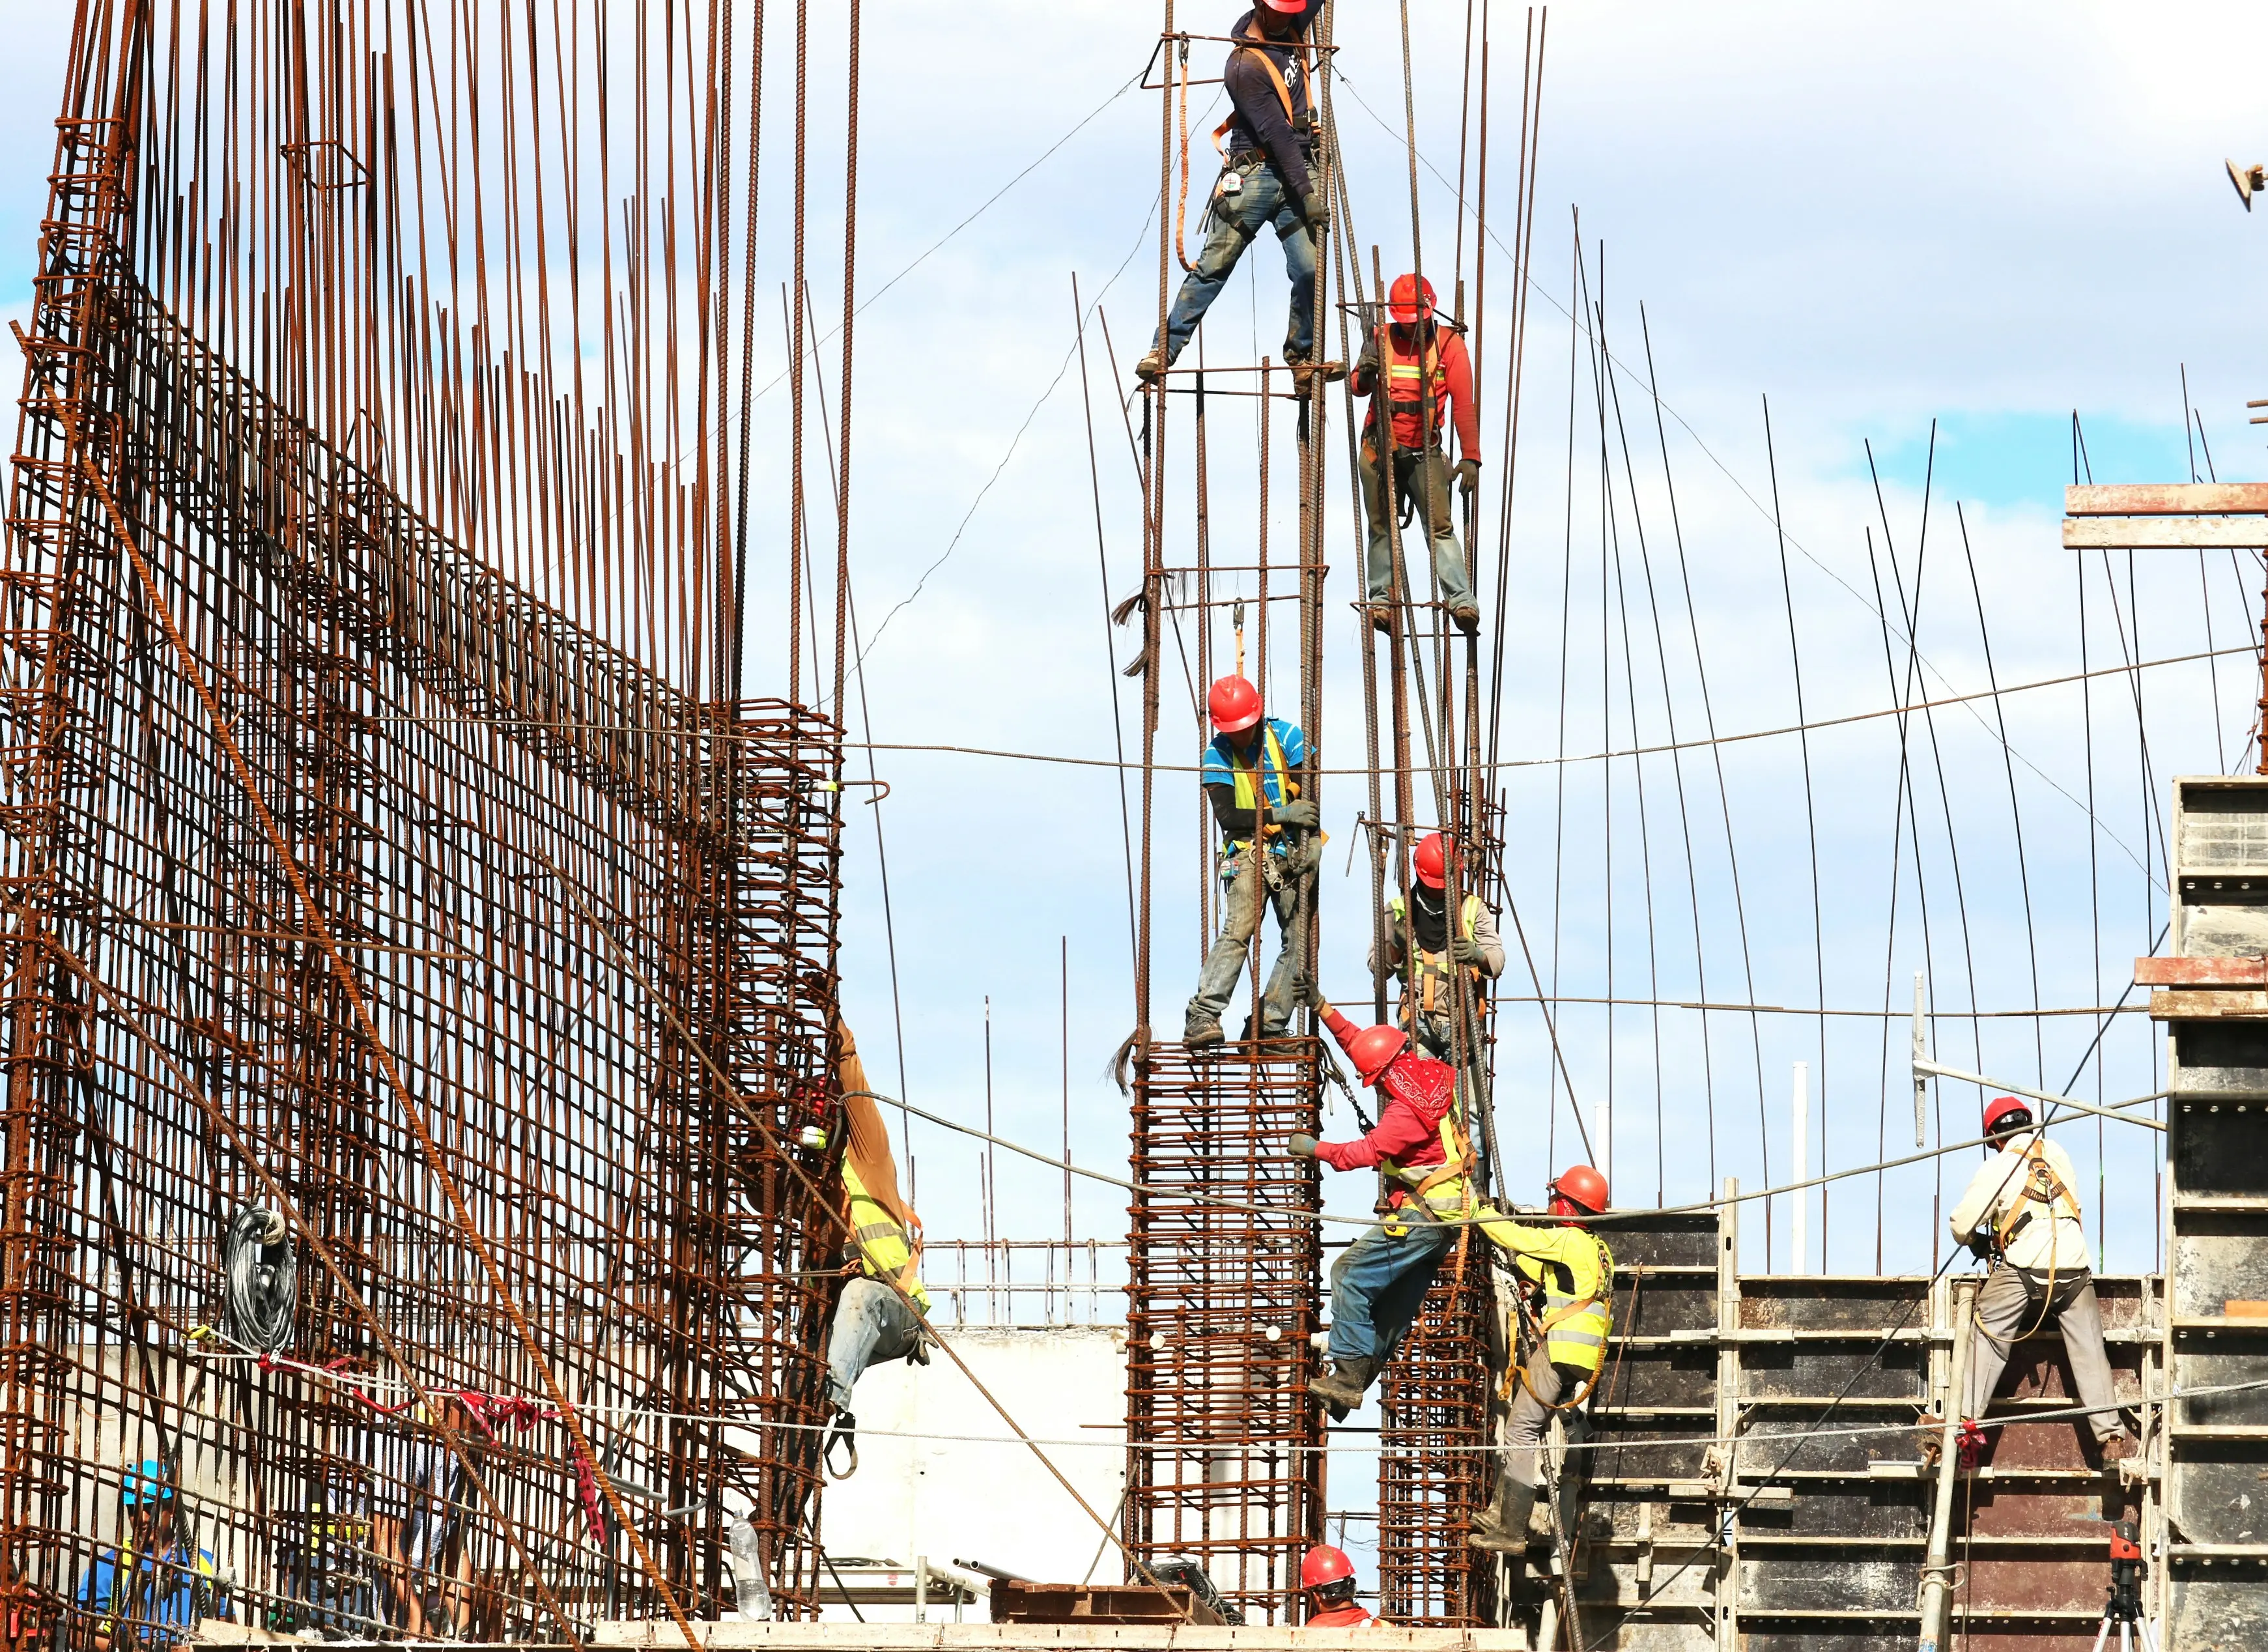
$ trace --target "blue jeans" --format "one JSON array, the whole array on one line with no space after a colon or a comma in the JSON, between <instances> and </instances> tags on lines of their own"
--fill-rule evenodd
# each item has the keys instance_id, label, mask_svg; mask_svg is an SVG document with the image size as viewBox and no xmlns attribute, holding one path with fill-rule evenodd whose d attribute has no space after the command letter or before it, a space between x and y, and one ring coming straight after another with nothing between
<instances>
[{"instance_id":1,"label":"blue jeans","mask_svg":"<svg viewBox=\"0 0 2268 1652\"><path fill-rule=\"evenodd\" d=\"M922 1355L921 1323L897 1293L877 1280L862 1277L850 1280L844 1287L832 1324L828 1351L827 1393L836 1411L850 1411L853 1390L859 1378L872 1364Z\"/></svg>"},{"instance_id":2,"label":"blue jeans","mask_svg":"<svg viewBox=\"0 0 2268 1652\"><path fill-rule=\"evenodd\" d=\"M1273 909L1280 933L1279 950L1262 995L1260 1036L1273 1037L1283 1036L1300 1001L1298 977L1305 958L1307 917L1303 885L1312 886L1312 871L1292 871L1292 864L1307 867L1305 846L1271 859L1280 878L1271 885L1247 852L1224 861L1236 869L1223 889L1222 930L1202 965L1197 989L1185 1011L1185 1033L1219 1022L1244 972L1250 942L1259 931L1263 906Z\"/></svg>"},{"instance_id":3,"label":"blue jeans","mask_svg":"<svg viewBox=\"0 0 2268 1652\"><path fill-rule=\"evenodd\" d=\"M1163 358L1170 365L1178 356L1262 226L1272 224L1282 245L1291 288L1290 310L1285 350L1285 358L1310 358L1314 344L1313 312L1316 267L1315 249L1297 205L1270 164L1261 159L1232 170L1242 183L1239 195L1212 196L1211 234L1193 269L1186 276L1167 319Z\"/></svg>"},{"instance_id":4,"label":"blue jeans","mask_svg":"<svg viewBox=\"0 0 2268 1652\"><path fill-rule=\"evenodd\" d=\"M1371 1228L1343 1253L1332 1268L1332 1309L1328 1352L1334 1361L1388 1360L1416 1318L1442 1257L1454 1246L1459 1228L1416 1217L1398 1237L1381 1224Z\"/></svg>"}]
</instances>

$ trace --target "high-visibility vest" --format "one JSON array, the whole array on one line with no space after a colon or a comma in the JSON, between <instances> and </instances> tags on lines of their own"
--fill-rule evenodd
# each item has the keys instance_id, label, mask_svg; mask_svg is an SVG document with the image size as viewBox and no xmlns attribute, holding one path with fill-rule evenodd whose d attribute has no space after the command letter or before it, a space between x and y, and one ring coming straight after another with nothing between
<instances>
[{"instance_id":1,"label":"high-visibility vest","mask_svg":"<svg viewBox=\"0 0 2268 1652\"><path fill-rule=\"evenodd\" d=\"M1431 445L1444 429L1449 397L1448 379L1437 332L1429 326L1425 342L1418 353L1406 355L1395 345L1394 329L1388 326L1382 336L1385 399L1393 420L1393 437L1397 448L1412 449ZM1422 423L1429 379L1433 426L1430 434L1424 432ZM1366 423L1374 428L1377 405L1374 398Z\"/></svg>"},{"instance_id":2,"label":"high-visibility vest","mask_svg":"<svg viewBox=\"0 0 2268 1652\"><path fill-rule=\"evenodd\" d=\"M1576 1250L1580 1258L1592 1262L1592 1267L1580 1270L1565 1262L1516 1250L1512 1259L1522 1276L1543 1286L1546 1309L1539 1324L1545 1338L1547 1356L1554 1362L1595 1373L1600 1368L1610 1328L1614 1261L1605 1240L1582 1230L1593 1250Z\"/></svg>"},{"instance_id":3,"label":"high-visibility vest","mask_svg":"<svg viewBox=\"0 0 2268 1652\"><path fill-rule=\"evenodd\" d=\"M1450 1003L1449 985L1454 967L1447 951L1428 952L1418 947L1413 928L1408 950L1411 961L1405 961L1402 976L1411 990L1403 1007L1430 1016L1447 1013ZM1474 940L1483 903L1479 896L1467 894L1460 907L1460 932L1462 939ZM1407 922L1407 909L1402 896L1396 894L1388 900L1388 914L1398 926ZM1482 978L1482 970L1469 966L1467 972L1476 985ZM1479 1003L1484 1010L1485 999Z\"/></svg>"},{"instance_id":4,"label":"high-visibility vest","mask_svg":"<svg viewBox=\"0 0 2268 1652\"><path fill-rule=\"evenodd\" d=\"M2043 1206L2051 1221L2058 1214L2067 1215L2075 1221L2080 1220L2080 1209L2074 1197L2046 1159L2042 1140L2036 1137L2023 1150L2027 1169L2021 1191L2002 1216L1995 1234L2002 1250L2031 1217L2030 1205Z\"/></svg>"},{"instance_id":5,"label":"high-visibility vest","mask_svg":"<svg viewBox=\"0 0 2268 1652\"><path fill-rule=\"evenodd\" d=\"M841 1172L848 1196L850 1221L865 1272L872 1277L897 1283L926 1315L930 1302L918 1274L918 1256L904 1228L885 1207L870 1197L853 1168L845 1161Z\"/></svg>"},{"instance_id":6,"label":"high-visibility vest","mask_svg":"<svg viewBox=\"0 0 2268 1652\"><path fill-rule=\"evenodd\" d=\"M1382 1172L1416 1195L1417 1198L1438 1215L1465 1216L1473 1213L1478 1202L1469 1177L1477 1164L1462 1125L1462 1089L1453 1088L1451 1103L1442 1115L1436 1132L1444 1155L1440 1164L1409 1168L1388 1157L1381 1157L1378 1166Z\"/></svg>"},{"instance_id":7,"label":"high-visibility vest","mask_svg":"<svg viewBox=\"0 0 2268 1652\"><path fill-rule=\"evenodd\" d=\"M1243 811L1257 811L1264 785L1263 763L1275 777L1277 796L1281 799L1288 783L1290 765L1271 721L1262 723L1263 748L1256 761L1248 760L1226 741L1221 742L1233 776L1234 808ZM1224 852L1234 856L1249 847L1250 838L1230 838L1224 839ZM1279 837L1276 845L1279 852L1284 848ZM1281 807L1277 801L1270 808Z\"/></svg>"}]
</instances>

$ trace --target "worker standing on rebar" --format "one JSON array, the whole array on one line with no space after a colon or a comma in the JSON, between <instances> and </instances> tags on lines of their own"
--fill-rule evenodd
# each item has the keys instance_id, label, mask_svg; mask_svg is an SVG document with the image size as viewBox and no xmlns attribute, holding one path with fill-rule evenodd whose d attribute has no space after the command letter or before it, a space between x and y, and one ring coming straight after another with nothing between
<instances>
[{"instance_id":1,"label":"worker standing on rebar","mask_svg":"<svg viewBox=\"0 0 2268 1652\"><path fill-rule=\"evenodd\" d=\"M1484 1552L1521 1552L1528 1546L1529 1521L1542 1479L1542 1448L1551 1418L1563 1413L1574 1422L1601 1370L1611 1326L1614 1259L1607 1244L1584 1224L1607 1209L1610 1194L1605 1176L1589 1165L1574 1165L1548 1184L1548 1213L1557 1225L1533 1225L1502 1218L1484 1223L1483 1232L1508 1252L1526 1297L1519 1304L1521 1331L1515 1352L1516 1381L1508 1424L1506 1447L1493 1499L1469 1529L1469 1542Z\"/></svg>"},{"instance_id":2,"label":"worker standing on rebar","mask_svg":"<svg viewBox=\"0 0 2268 1652\"><path fill-rule=\"evenodd\" d=\"M1302 1627L1345 1628L1361 1626L1377 1620L1355 1600L1357 1583L1352 1564L1343 1550L1329 1545L1315 1545L1306 1552L1301 1564L1301 1586L1308 1599L1308 1609Z\"/></svg>"},{"instance_id":3,"label":"worker standing on rebar","mask_svg":"<svg viewBox=\"0 0 2268 1652\"><path fill-rule=\"evenodd\" d=\"M1454 975L1459 969L1467 972L1476 1009L1486 1006L1482 984L1500 975L1506 958L1492 912L1479 896L1469 891L1462 896L1454 930L1447 910L1447 846L1443 835L1434 831L1420 840L1412 856L1409 903L1398 892L1388 901L1384 922L1367 963L1373 975L1382 967L1395 972L1403 982L1399 1019L1418 1051L1437 1059L1453 1059L1455 1007Z\"/></svg>"},{"instance_id":4,"label":"worker standing on rebar","mask_svg":"<svg viewBox=\"0 0 2268 1652\"><path fill-rule=\"evenodd\" d=\"M1454 470L1461 494L1469 501L1478 487L1479 429L1469 352L1458 331L1436 323L1434 288L1411 273L1395 279L1386 304L1390 325L1371 336L1355 365L1351 384L1356 394L1372 398L1359 456L1367 530L1366 581L1370 618L1376 630L1388 630L1398 596L1395 579L1397 519L1410 511L1431 536L1440 601L1468 636L1477 631L1480 618L1465 557L1454 531L1449 493L1450 468L1442 438L1453 411L1461 459ZM1381 344L1384 356L1384 398L1391 421L1392 448L1389 476L1386 439L1378 427Z\"/></svg>"},{"instance_id":5,"label":"worker standing on rebar","mask_svg":"<svg viewBox=\"0 0 2268 1652\"><path fill-rule=\"evenodd\" d=\"M838 1440L846 1443L855 1469L855 1418L850 1410L855 1385L870 1366L902 1359L926 1366L930 1342L924 1321L930 1302L920 1278L921 1227L917 1215L901 1194L887 1132L848 1026L837 1019L838 1073L847 1136L840 1167L842 1206L850 1237L843 1256L847 1279L835 1311L827 1355L827 1392L835 1417L827 1448L831 1455Z\"/></svg>"},{"instance_id":6,"label":"worker standing on rebar","mask_svg":"<svg viewBox=\"0 0 2268 1652\"><path fill-rule=\"evenodd\" d=\"M1356 1066L1359 1081L1376 1088L1384 1100L1377 1126L1350 1142L1321 1142L1303 1132L1292 1136L1288 1149L1294 1156L1314 1157L1340 1171L1377 1168L1391 1184L1388 1213L1344 1250L1333 1267L1328 1372L1311 1380L1309 1391L1330 1405L1336 1420L1355 1409L1417 1316L1440 1260L1454 1244L1459 1229L1445 1220L1475 1215L1480 1209L1472 1176L1476 1162L1464 1128L1459 1087L1448 1065L1410 1051L1403 1029L1386 1023L1359 1029L1329 1004L1317 1001L1317 1014Z\"/></svg>"},{"instance_id":7,"label":"worker standing on rebar","mask_svg":"<svg viewBox=\"0 0 2268 1652\"><path fill-rule=\"evenodd\" d=\"M1986 1410L2016 1340L2057 1324L2074 1383L2105 1464L2132 1457L2139 1444L2118 1412L2075 1185L2077 1176L2067 1153L2035 1127L2029 1103L2004 1095L1987 1103L1982 1123L1992 1154L1977 1171L1949 1216L1953 1237L1991 1259L1990 1272L1977 1295L1962 1415L1971 1422Z\"/></svg>"},{"instance_id":8,"label":"worker standing on rebar","mask_svg":"<svg viewBox=\"0 0 2268 1652\"><path fill-rule=\"evenodd\" d=\"M1263 715L1260 691L1248 679L1233 674L1213 682L1208 696L1208 715L1215 733L1204 751L1199 778L1224 837L1218 867L1224 883L1221 932L1204 962L1197 988L1185 1012L1184 1043L1194 1049L1219 1044L1225 1038L1220 1020L1245 967L1248 945L1259 931L1263 906L1273 906L1280 931L1280 948L1262 996L1260 1036L1282 1037L1301 995L1297 977L1305 957L1308 905L1306 896L1320 848L1318 805L1299 795L1308 757L1306 739L1295 724Z\"/></svg>"},{"instance_id":9,"label":"worker standing on rebar","mask_svg":"<svg viewBox=\"0 0 2268 1652\"><path fill-rule=\"evenodd\" d=\"M1315 354L1314 312L1318 239L1328 225L1329 208L1317 172L1318 132L1309 98L1312 70L1307 41L1309 26L1323 9L1322 0L1260 0L1229 32L1234 41L1222 75L1234 113L1215 139L1226 138L1225 165L1215 185L1207 214L1211 228L1204 249L1186 277L1159 338L1136 367L1138 378L1153 382L1174 363L1263 225L1272 225L1282 246L1292 290L1283 360L1300 371L1312 367Z\"/></svg>"}]
</instances>

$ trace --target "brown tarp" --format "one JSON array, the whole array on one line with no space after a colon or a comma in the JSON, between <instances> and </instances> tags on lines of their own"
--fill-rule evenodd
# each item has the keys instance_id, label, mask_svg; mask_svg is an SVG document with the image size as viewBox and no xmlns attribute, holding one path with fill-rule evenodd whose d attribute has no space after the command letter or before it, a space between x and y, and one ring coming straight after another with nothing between
<instances>
[{"instance_id":1,"label":"brown tarp","mask_svg":"<svg viewBox=\"0 0 2268 1652\"><path fill-rule=\"evenodd\" d=\"M896 1169L887 1129L880 1110L872 1095L861 1094L871 1088L850 1029L838 1018L836 1027L840 1050L836 1075L844 1095L844 1113L848 1136L844 1156L871 1198L893 1216L905 1230L916 1257L921 1251L921 1228L918 1217L900 1192Z\"/></svg>"}]
</instances>

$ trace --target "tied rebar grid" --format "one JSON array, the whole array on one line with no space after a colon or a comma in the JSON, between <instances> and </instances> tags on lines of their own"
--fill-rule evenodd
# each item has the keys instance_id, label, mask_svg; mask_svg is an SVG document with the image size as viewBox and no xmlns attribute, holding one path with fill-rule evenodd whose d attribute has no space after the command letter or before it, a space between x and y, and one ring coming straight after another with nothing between
<instances>
[{"instance_id":1,"label":"tied rebar grid","mask_svg":"<svg viewBox=\"0 0 2268 1652\"><path fill-rule=\"evenodd\" d=\"M1320 1297L1321 1240L1318 1224L1300 1218L1320 1209L1320 1176L1314 1162L1293 1159L1284 1149L1289 1135L1319 1128L1320 1048L1311 1037L1221 1045L1200 1056L1178 1044L1152 1044L1137 1059L1131 1178L1143 1187L1130 1210L1128 1412L1129 1447L1124 1539L1132 1560L1149 1567L1175 1557L1196 1558L1248 1622L1296 1622L1300 1557L1320 1534L1323 1501L1321 1412L1307 1392Z\"/></svg>"},{"instance_id":2,"label":"tied rebar grid","mask_svg":"<svg viewBox=\"0 0 2268 1652\"><path fill-rule=\"evenodd\" d=\"M1409 1334L1382 1376L1379 1505L1379 1614L1385 1621L1412 1626L1485 1626L1495 1623L1495 1568L1492 1558L1469 1547L1465 1538L1485 1494L1489 1478L1471 1452L1472 1442L1491 1437L1490 1317L1494 1310L1486 1240L1469 1228L1444 1258Z\"/></svg>"},{"instance_id":3,"label":"tied rebar grid","mask_svg":"<svg viewBox=\"0 0 2268 1652\"><path fill-rule=\"evenodd\" d=\"M810 1616L825 1272L840 1246L787 1157L823 1179L823 1151L794 1146L813 1124L830 1140L839 728L793 704L698 702L486 565L180 324L130 269L129 115L63 122L32 316L0 600L0 807L7 1077L0 1269L0 1632L10 1648L87 1643L95 1617L70 1604L98 1555L123 1543L122 1474L147 1458L165 1464L189 1539L228 1575L237 1618L284 1630L556 1638L560 1619L658 1613L662 1580L688 1613L717 1611L726 1498L747 1504L784 1611ZM302 1292L286 1358L335 1375L254 1363L191 1332L221 1320L219 1236L246 1203L291 1213ZM478 1427L461 1405L410 1406L406 1390L543 1400L547 1370L577 1409L593 1464L553 1414ZM346 962L370 1021L354 1016L323 932ZM631 1499L632 1542L594 1470Z\"/></svg>"}]
</instances>

